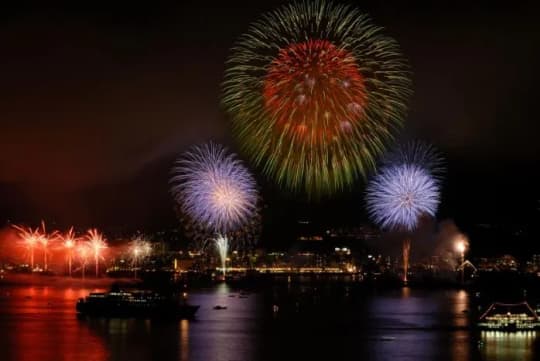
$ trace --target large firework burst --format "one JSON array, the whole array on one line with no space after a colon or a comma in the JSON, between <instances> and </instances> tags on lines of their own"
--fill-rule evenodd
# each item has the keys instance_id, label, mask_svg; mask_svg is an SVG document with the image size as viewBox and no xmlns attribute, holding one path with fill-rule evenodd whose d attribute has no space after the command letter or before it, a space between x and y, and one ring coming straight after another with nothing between
<instances>
[{"instance_id":1,"label":"large firework burst","mask_svg":"<svg viewBox=\"0 0 540 361\"><path fill-rule=\"evenodd\" d=\"M192 148L176 161L171 180L171 191L182 212L200 228L215 233L222 233L233 232L246 225L255 214L258 199L255 180L248 170L234 154L228 154L225 148L212 142L204 145Z\"/></svg>"},{"instance_id":2,"label":"large firework burst","mask_svg":"<svg viewBox=\"0 0 540 361\"><path fill-rule=\"evenodd\" d=\"M370 183L367 189L367 208L373 219L377 223L384 229L402 229L411 230L415 229L420 218L424 215L434 216L439 203L440 189L438 181L426 170L417 165L407 163L383 167Z\"/></svg>"},{"instance_id":3,"label":"large firework burst","mask_svg":"<svg viewBox=\"0 0 540 361\"><path fill-rule=\"evenodd\" d=\"M374 166L374 160L383 150L385 141L391 137L394 129L400 125L405 114L410 84L406 65L396 42L382 33L382 28L375 26L368 17L351 6L334 4L330 2L305 0L278 9L265 15L251 26L234 47L228 63L223 88L223 104L232 117L235 133L243 148L264 171L282 185L311 194L327 194L351 184L359 175L363 175Z\"/></svg>"}]
</instances>

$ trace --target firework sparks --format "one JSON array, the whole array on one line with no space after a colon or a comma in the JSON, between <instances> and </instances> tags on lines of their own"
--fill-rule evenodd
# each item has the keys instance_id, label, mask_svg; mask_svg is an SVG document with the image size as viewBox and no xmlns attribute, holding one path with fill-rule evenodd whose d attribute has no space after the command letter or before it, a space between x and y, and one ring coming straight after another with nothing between
<instances>
[{"instance_id":1,"label":"firework sparks","mask_svg":"<svg viewBox=\"0 0 540 361\"><path fill-rule=\"evenodd\" d=\"M408 272L409 268L410 254L411 242L409 238L406 238L403 242L402 248L403 268L403 282L406 284L408 281Z\"/></svg>"},{"instance_id":2,"label":"firework sparks","mask_svg":"<svg viewBox=\"0 0 540 361\"><path fill-rule=\"evenodd\" d=\"M58 239L58 234L57 230L47 235L45 224L42 220L40 227L33 229L31 227L13 226L14 228L18 230L19 237L22 239L23 243L30 253L30 257L31 269L34 270L34 251L37 246L41 246L43 253L44 260L43 269L46 270L48 269L48 261L49 247L51 243Z\"/></svg>"},{"instance_id":3,"label":"firework sparks","mask_svg":"<svg viewBox=\"0 0 540 361\"><path fill-rule=\"evenodd\" d=\"M406 164L418 166L433 176L436 181L440 180L442 174L444 173L443 160L441 156L433 146L427 143L420 141L413 141L399 144L382 159L383 166L392 166L398 164Z\"/></svg>"},{"instance_id":4,"label":"firework sparks","mask_svg":"<svg viewBox=\"0 0 540 361\"><path fill-rule=\"evenodd\" d=\"M404 229L410 232L416 228L421 217L425 215L434 216L440 202L440 175L443 170L441 165L442 161L432 146L419 142L414 142L399 146L383 160L383 166L368 185L366 198L367 208L373 220L383 228L393 230L399 230ZM403 243L403 280L406 284L409 262L411 242L407 237Z\"/></svg>"},{"instance_id":5,"label":"firework sparks","mask_svg":"<svg viewBox=\"0 0 540 361\"><path fill-rule=\"evenodd\" d=\"M62 242L65 249L66 249L68 262L68 273L71 278L72 272L72 263L73 251L76 245L77 239L73 227L71 227L62 237L61 235Z\"/></svg>"},{"instance_id":6,"label":"firework sparks","mask_svg":"<svg viewBox=\"0 0 540 361\"><path fill-rule=\"evenodd\" d=\"M151 245L143 236L138 236L131 242L129 248L132 260L134 272L134 277L137 278L137 269L139 261L142 258L150 256L152 249Z\"/></svg>"},{"instance_id":7,"label":"firework sparks","mask_svg":"<svg viewBox=\"0 0 540 361\"><path fill-rule=\"evenodd\" d=\"M386 229L399 229L404 228L410 231L415 229L421 216L425 214L434 216L439 203L439 186L437 181L427 172L418 166L406 164L383 168L375 177L367 187L367 207L374 221Z\"/></svg>"},{"instance_id":8,"label":"firework sparks","mask_svg":"<svg viewBox=\"0 0 540 361\"><path fill-rule=\"evenodd\" d=\"M229 248L230 235L241 232L243 228L251 228L252 221L257 217L257 203L258 197L255 180L245 166L238 160L234 154L228 154L224 148L212 143L198 147L194 147L178 160L173 170L172 185L172 192L181 210L193 224L195 229L199 229L204 233L208 232L217 235L215 243L223 263Z\"/></svg>"},{"instance_id":9,"label":"firework sparks","mask_svg":"<svg viewBox=\"0 0 540 361\"><path fill-rule=\"evenodd\" d=\"M85 276L86 265L91 252L91 250L88 244L78 243L80 244L77 244L76 250L81 266L82 277L84 280Z\"/></svg>"},{"instance_id":10,"label":"firework sparks","mask_svg":"<svg viewBox=\"0 0 540 361\"><path fill-rule=\"evenodd\" d=\"M95 263L95 267L96 277L100 276L99 275L99 262L103 249L107 248L106 242L101 233L99 233L97 229L90 229L87 233L86 239L87 237L88 246L93 254Z\"/></svg>"},{"instance_id":11,"label":"firework sparks","mask_svg":"<svg viewBox=\"0 0 540 361\"><path fill-rule=\"evenodd\" d=\"M265 173L290 189L304 191L310 194L327 194L351 185L353 181L374 167L374 159L383 152L383 144L401 124L405 114L410 88L407 66L394 40L382 34L382 29L372 24L371 20L352 7L323 1L306 1L284 6L268 14L252 25L246 34L239 39L230 56L223 85L223 104L232 117L235 134L246 152Z\"/></svg>"},{"instance_id":12,"label":"firework sparks","mask_svg":"<svg viewBox=\"0 0 540 361\"><path fill-rule=\"evenodd\" d=\"M224 277L226 273L226 264L227 256L229 248L229 242L227 237L223 235L219 235L215 238L214 242L218 252L220 258L221 264L221 269L223 273Z\"/></svg>"},{"instance_id":13,"label":"firework sparks","mask_svg":"<svg viewBox=\"0 0 540 361\"><path fill-rule=\"evenodd\" d=\"M54 231L49 234L47 234L45 223L43 220L41 223L41 233L40 242L42 246L43 250L44 262L44 270L47 271L48 269L48 260L49 248L50 244L59 239L59 235L58 231Z\"/></svg>"},{"instance_id":14,"label":"firework sparks","mask_svg":"<svg viewBox=\"0 0 540 361\"><path fill-rule=\"evenodd\" d=\"M35 247L41 243L41 239L42 235L39 228L33 229L30 227L26 227L15 225L13 227L18 231L18 235L22 241L23 245L27 248L30 254L30 261L31 269L34 270L34 253Z\"/></svg>"},{"instance_id":15,"label":"firework sparks","mask_svg":"<svg viewBox=\"0 0 540 361\"><path fill-rule=\"evenodd\" d=\"M245 166L238 160L234 154L227 154L225 148L212 143L198 147L194 147L176 162L171 181L172 186L171 190L182 211L204 228L216 233L223 233L236 230L245 225L256 214L257 193L254 179Z\"/></svg>"}]
</instances>

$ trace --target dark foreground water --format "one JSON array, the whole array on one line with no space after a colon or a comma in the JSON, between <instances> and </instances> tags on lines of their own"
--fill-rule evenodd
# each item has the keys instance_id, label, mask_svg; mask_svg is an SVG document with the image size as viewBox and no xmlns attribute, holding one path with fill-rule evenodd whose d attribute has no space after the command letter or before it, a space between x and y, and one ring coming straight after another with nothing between
<instances>
[{"instance_id":1,"label":"dark foreground water","mask_svg":"<svg viewBox=\"0 0 540 361\"><path fill-rule=\"evenodd\" d=\"M82 288L27 286L0 288L0 360L34 361L91 360L205 360L229 360L246 361L269 360L412 360L494 360L523 361L540 359L540 347L536 332L510 333L476 332L469 329L469 295L463 290L417 290L408 288L382 291L352 289L346 286L321 287L293 285L269 286L265 289L244 294L223 284L211 288L190 292L190 302L202 305L195 320L162 320L158 321L123 319L78 319L74 311L75 300L93 290ZM227 310L213 310L214 305L227 305ZM279 312L273 313L273 304L279 305Z\"/></svg>"}]
</instances>

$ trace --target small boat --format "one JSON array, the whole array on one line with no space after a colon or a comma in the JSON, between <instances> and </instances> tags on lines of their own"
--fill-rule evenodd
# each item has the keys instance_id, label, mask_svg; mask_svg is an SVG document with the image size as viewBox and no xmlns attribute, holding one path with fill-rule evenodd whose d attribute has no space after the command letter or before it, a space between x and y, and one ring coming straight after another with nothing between
<instances>
[{"instance_id":1,"label":"small boat","mask_svg":"<svg viewBox=\"0 0 540 361\"><path fill-rule=\"evenodd\" d=\"M101 293L94 292L85 297L78 300L76 306L77 313L81 315L103 317L138 317L143 318L164 317L193 318L200 306L196 305L191 305L187 303L187 294L183 293L181 298L173 296L164 296L152 291L140 290L132 291L117 290L109 292Z\"/></svg>"},{"instance_id":2,"label":"small boat","mask_svg":"<svg viewBox=\"0 0 540 361\"><path fill-rule=\"evenodd\" d=\"M216 305L213 309L216 310L223 310L227 309L227 306Z\"/></svg>"}]
</instances>

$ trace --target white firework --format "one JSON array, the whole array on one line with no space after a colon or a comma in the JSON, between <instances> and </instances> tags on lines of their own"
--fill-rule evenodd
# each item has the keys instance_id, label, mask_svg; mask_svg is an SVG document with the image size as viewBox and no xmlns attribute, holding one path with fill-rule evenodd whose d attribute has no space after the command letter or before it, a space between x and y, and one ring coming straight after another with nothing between
<instances>
[{"instance_id":1,"label":"white firework","mask_svg":"<svg viewBox=\"0 0 540 361\"><path fill-rule=\"evenodd\" d=\"M368 185L366 198L367 208L373 220L385 229L405 229L410 231L415 229L421 216L426 215L434 216L440 202L440 186L438 180L425 169L417 165L411 164L401 164L383 167Z\"/></svg>"},{"instance_id":2,"label":"white firework","mask_svg":"<svg viewBox=\"0 0 540 361\"><path fill-rule=\"evenodd\" d=\"M258 195L254 178L248 170L234 154L227 154L226 149L212 142L201 146L192 148L183 155L176 163L171 180L171 191L183 212L205 229L217 233L224 233L236 230L249 222L256 212Z\"/></svg>"}]
</instances>

